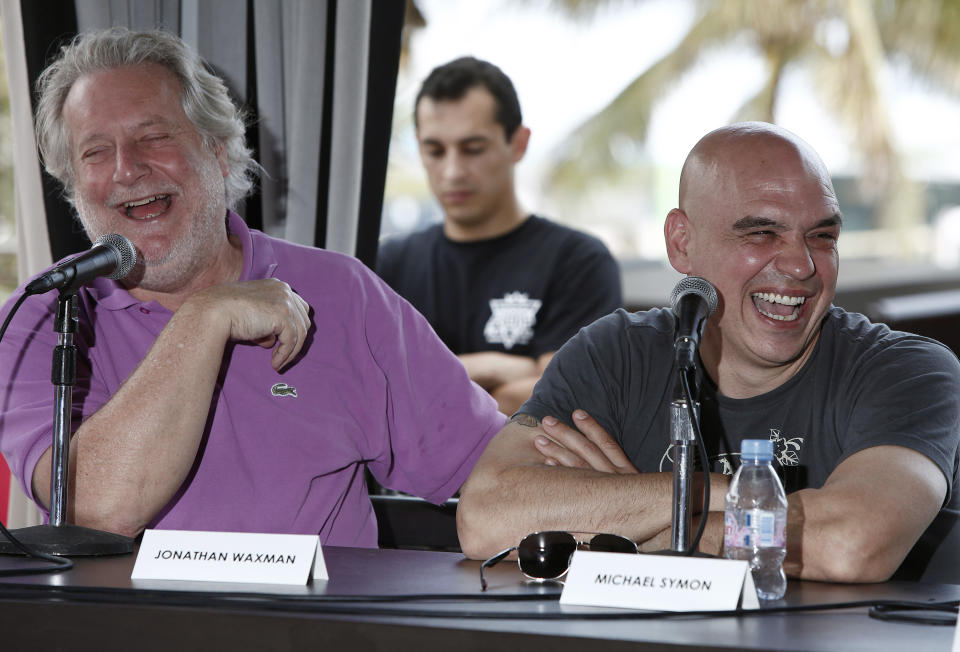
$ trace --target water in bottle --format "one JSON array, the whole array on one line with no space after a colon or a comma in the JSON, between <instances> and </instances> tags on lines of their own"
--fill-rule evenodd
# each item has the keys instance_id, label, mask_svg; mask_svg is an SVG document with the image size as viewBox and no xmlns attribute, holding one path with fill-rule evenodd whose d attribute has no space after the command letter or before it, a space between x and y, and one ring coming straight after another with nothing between
<instances>
[{"instance_id":1,"label":"water in bottle","mask_svg":"<svg viewBox=\"0 0 960 652\"><path fill-rule=\"evenodd\" d=\"M782 598L786 589L786 579L782 566L786 551L787 500L781 483L772 466L773 444L770 440L742 440L741 465L732 479L726 497L725 518L724 556L729 559L744 560L749 562L758 597L763 600L774 600Z\"/></svg>"}]
</instances>

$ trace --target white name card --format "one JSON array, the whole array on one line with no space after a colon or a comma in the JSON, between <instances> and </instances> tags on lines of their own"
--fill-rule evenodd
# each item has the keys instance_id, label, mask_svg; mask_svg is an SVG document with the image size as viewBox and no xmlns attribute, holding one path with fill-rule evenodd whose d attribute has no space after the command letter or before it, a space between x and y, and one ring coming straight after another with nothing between
<instances>
[{"instance_id":1,"label":"white name card","mask_svg":"<svg viewBox=\"0 0 960 652\"><path fill-rule=\"evenodd\" d=\"M577 550L574 554L560 599L561 604L628 608L669 611L732 610L740 606L745 609L760 608L748 562L723 559L642 554L638 555Z\"/></svg>"},{"instance_id":2,"label":"white name card","mask_svg":"<svg viewBox=\"0 0 960 652\"><path fill-rule=\"evenodd\" d=\"M130 579L153 579L282 584L306 584L311 575L317 580L327 580L328 576L318 535L243 533L163 530L145 530Z\"/></svg>"},{"instance_id":3,"label":"white name card","mask_svg":"<svg viewBox=\"0 0 960 652\"><path fill-rule=\"evenodd\" d=\"M958 614L957 626L955 631L952 652L960 652L960 614Z\"/></svg>"}]
</instances>

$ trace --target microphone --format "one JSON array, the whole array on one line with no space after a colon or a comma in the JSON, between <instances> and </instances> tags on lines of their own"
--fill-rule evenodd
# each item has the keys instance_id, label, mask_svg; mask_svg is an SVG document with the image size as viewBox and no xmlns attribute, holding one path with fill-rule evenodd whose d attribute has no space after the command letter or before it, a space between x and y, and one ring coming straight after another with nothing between
<instances>
[{"instance_id":1,"label":"microphone","mask_svg":"<svg viewBox=\"0 0 960 652\"><path fill-rule=\"evenodd\" d=\"M695 355L705 323L717 307L718 297L716 290L712 284L704 278L696 276L687 276L679 282L671 294L671 304L676 320L676 326L674 346L677 365L682 370L692 369L695 365Z\"/></svg>"},{"instance_id":2,"label":"microphone","mask_svg":"<svg viewBox=\"0 0 960 652\"><path fill-rule=\"evenodd\" d=\"M107 234L98 238L91 248L53 268L29 283L25 288L25 294L37 294L46 292L52 289L58 289L67 293L74 292L86 283L100 276L106 276L111 279L120 279L127 275L135 266L137 257L135 248L128 239L118 234Z\"/></svg>"}]
</instances>

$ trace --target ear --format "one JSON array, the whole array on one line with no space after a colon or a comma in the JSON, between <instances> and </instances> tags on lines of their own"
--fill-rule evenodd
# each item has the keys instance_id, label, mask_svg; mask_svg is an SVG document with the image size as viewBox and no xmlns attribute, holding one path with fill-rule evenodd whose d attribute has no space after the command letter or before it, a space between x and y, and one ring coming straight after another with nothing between
<instances>
[{"instance_id":1,"label":"ear","mask_svg":"<svg viewBox=\"0 0 960 652\"><path fill-rule=\"evenodd\" d=\"M525 155L531 134L531 130L527 127L520 125L516 130L510 140L510 144L512 155L512 159L513 163L518 163Z\"/></svg>"},{"instance_id":2,"label":"ear","mask_svg":"<svg viewBox=\"0 0 960 652\"><path fill-rule=\"evenodd\" d=\"M691 274L691 269L689 249L692 238L692 226L688 217L682 210L674 208L668 213L664 227L664 236L669 260L674 269L683 274Z\"/></svg>"}]
</instances>

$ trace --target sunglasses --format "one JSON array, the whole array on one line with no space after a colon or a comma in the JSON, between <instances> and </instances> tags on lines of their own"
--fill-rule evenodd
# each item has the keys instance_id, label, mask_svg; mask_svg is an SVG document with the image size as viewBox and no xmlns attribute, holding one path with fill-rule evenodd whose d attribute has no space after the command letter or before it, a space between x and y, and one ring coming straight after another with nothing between
<instances>
[{"instance_id":1,"label":"sunglasses","mask_svg":"<svg viewBox=\"0 0 960 652\"><path fill-rule=\"evenodd\" d=\"M587 541L580 541L571 533L563 531L544 531L530 534L524 537L517 546L506 549L483 562L480 567L480 579L482 592L487 589L487 582L484 576L484 570L497 564L515 550L518 552L518 564L521 571L527 578L534 580L555 580L564 576L569 569L573 553L579 548L585 547L593 551L637 554L639 550L635 542L623 536L612 534L595 534Z\"/></svg>"}]
</instances>

